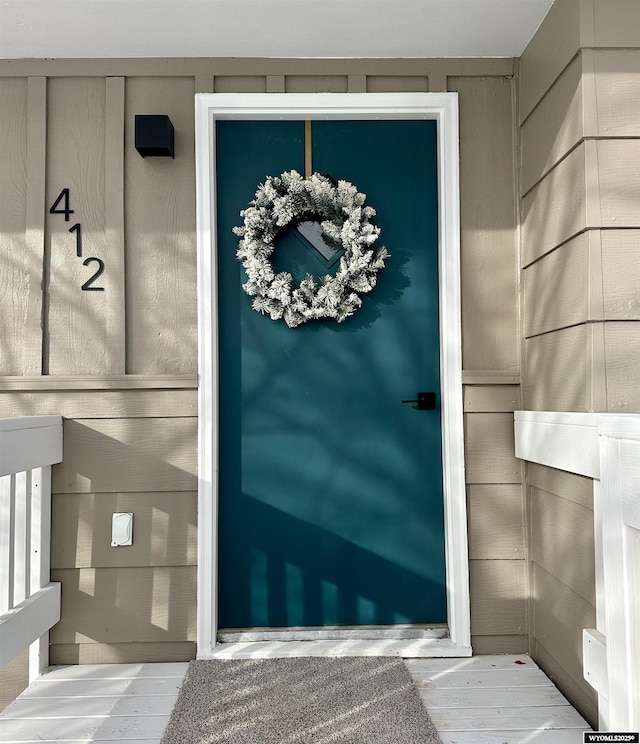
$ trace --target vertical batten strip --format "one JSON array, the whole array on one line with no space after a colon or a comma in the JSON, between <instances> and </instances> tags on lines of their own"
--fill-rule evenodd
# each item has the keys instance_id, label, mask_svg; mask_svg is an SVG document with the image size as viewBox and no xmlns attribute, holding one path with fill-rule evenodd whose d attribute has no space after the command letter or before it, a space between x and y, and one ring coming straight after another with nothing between
<instances>
[{"instance_id":1,"label":"vertical batten strip","mask_svg":"<svg viewBox=\"0 0 640 744\"><path fill-rule=\"evenodd\" d=\"M362 74L353 74L348 76L348 93L367 93L367 80L366 75Z\"/></svg>"},{"instance_id":2,"label":"vertical batten strip","mask_svg":"<svg viewBox=\"0 0 640 744\"><path fill-rule=\"evenodd\" d=\"M29 316L24 327L23 347L25 351L22 373L26 375L38 375L46 373L47 362L45 337L47 328L46 307L44 301L47 280L45 274L45 185L46 163L46 77L29 77L27 89L27 163L26 250L31 259L32 270L28 286L29 297L27 305Z\"/></svg>"},{"instance_id":3,"label":"vertical batten strip","mask_svg":"<svg viewBox=\"0 0 640 744\"><path fill-rule=\"evenodd\" d=\"M266 93L282 93L286 92L286 84L284 75L266 75Z\"/></svg>"},{"instance_id":4,"label":"vertical batten strip","mask_svg":"<svg viewBox=\"0 0 640 744\"><path fill-rule=\"evenodd\" d=\"M448 82L446 74L429 73L428 77L429 91L432 92L447 92Z\"/></svg>"},{"instance_id":5,"label":"vertical batten strip","mask_svg":"<svg viewBox=\"0 0 640 744\"><path fill-rule=\"evenodd\" d=\"M108 77L106 81L105 105L105 217L106 247L108 262L110 297L107 309L106 325L108 349L107 362L109 369L104 371L113 374L126 374L125 267L124 208L124 137L125 115L125 77Z\"/></svg>"},{"instance_id":6,"label":"vertical batten strip","mask_svg":"<svg viewBox=\"0 0 640 744\"><path fill-rule=\"evenodd\" d=\"M196 94L203 93L214 93L214 75L195 75L194 82L195 92Z\"/></svg>"}]
</instances>

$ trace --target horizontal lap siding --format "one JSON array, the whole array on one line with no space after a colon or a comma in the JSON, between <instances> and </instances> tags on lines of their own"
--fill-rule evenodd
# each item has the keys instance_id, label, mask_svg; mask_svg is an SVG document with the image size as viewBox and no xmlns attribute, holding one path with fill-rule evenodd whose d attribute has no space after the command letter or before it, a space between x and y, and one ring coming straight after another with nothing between
<instances>
[{"instance_id":1,"label":"horizontal lap siding","mask_svg":"<svg viewBox=\"0 0 640 744\"><path fill-rule=\"evenodd\" d=\"M59 665L86 664L110 664L179 662L194 659L196 655L196 641L185 641L173 642L169 641L136 643L127 641L123 643L118 642L82 644L57 644L52 651L52 663Z\"/></svg>"},{"instance_id":2,"label":"horizontal lap siding","mask_svg":"<svg viewBox=\"0 0 640 744\"><path fill-rule=\"evenodd\" d=\"M640 44L637 32L640 22L640 6L633 0L593 0L593 25L585 29L585 46L592 46L602 48L614 47L623 48L638 48Z\"/></svg>"},{"instance_id":3,"label":"horizontal lap siding","mask_svg":"<svg viewBox=\"0 0 640 744\"><path fill-rule=\"evenodd\" d=\"M120 383L107 377L93 387L113 385L116 389L72 390L73 380L68 378L62 390L0 391L0 416L33 415L52 410L64 416L64 464L53 472L51 579L63 583L63 618L51 635L51 662L55 664L183 660L195 656L197 509L196 451L197 405L195 381L167 377L165 385L180 385L172 389L134 387L138 384L161 385L159 379L144 378ZM131 547L111 548L111 517L114 512L134 512L134 541ZM39 388L47 384L25 379L23 387ZM78 386L89 385L88 378L78 378ZM17 385L16 377L11 380L5 387ZM2 678L16 675L11 669Z\"/></svg>"},{"instance_id":4,"label":"horizontal lap siding","mask_svg":"<svg viewBox=\"0 0 640 744\"><path fill-rule=\"evenodd\" d=\"M63 462L54 468L52 479L52 493L73 493L175 491L192 491L197 489L196 456L197 420L193 418L171 419L64 420L63 430L65 449Z\"/></svg>"},{"instance_id":5,"label":"horizontal lap siding","mask_svg":"<svg viewBox=\"0 0 640 744\"><path fill-rule=\"evenodd\" d=\"M583 143L569 154L541 181L522 198L522 264L526 267L577 235L587 228L586 174L585 169L586 145Z\"/></svg>"},{"instance_id":6,"label":"horizontal lap siding","mask_svg":"<svg viewBox=\"0 0 640 744\"><path fill-rule=\"evenodd\" d=\"M470 560L471 603L474 608L472 619L472 635L481 637L506 635L511 636L521 635L522 648L525 644L528 627L526 585L525 577L526 567L525 562L521 560ZM500 647L499 639L495 638L494 647Z\"/></svg>"},{"instance_id":7,"label":"horizontal lap siding","mask_svg":"<svg viewBox=\"0 0 640 744\"><path fill-rule=\"evenodd\" d=\"M566 586L570 588L595 607L595 564L588 560L574 561L574 555L590 556L594 549L593 510L544 491L530 486L532 543L530 548L532 560Z\"/></svg>"},{"instance_id":8,"label":"horizontal lap siding","mask_svg":"<svg viewBox=\"0 0 640 744\"><path fill-rule=\"evenodd\" d=\"M560 174L553 184L547 178L537 189L546 189L537 194L530 192L525 198L525 213L529 206L526 200L543 196L543 202L531 206L532 223L525 229L524 250L525 262L539 257L526 252L528 248L545 254L540 259L526 266L524 273L524 321L526 352L530 372L525 396L528 406L540 410L601 410L634 412L639 409L640 397L628 387L637 347L640 300L637 287L640 270L637 248L640 217L640 193L634 173L640 164L640 140L595 143L592 161L600 165L587 188L582 177L580 147L553 172ZM552 200L555 188L570 189L572 182L576 191L570 198L576 210L572 216L562 216L561 211L551 210L548 222L543 219L544 205ZM598 192L597 208L584 202L577 193L584 187L585 191ZM557 361L557 369L549 368L549 350ZM567 379L574 363L575 379ZM582 387L585 395L576 394L576 386ZM560 203L571 212L566 200L560 199ZM594 220L586 220L587 213L595 215Z\"/></svg>"},{"instance_id":9,"label":"horizontal lap siding","mask_svg":"<svg viewBox=\"0 0 640 744\"><path fill-rule=\"evenodd\" d=\"M195 388L189 390L177 389L140 390L64 391L30 392L0 391L0 417L43 415L59 415L73 420L92 419L151 418L179 418L197 415L197 392Z\"/></svg>"},{"instance_id":10,"label":"horizontal lap siding","mask_svg":"<svg viewBox=\"0 0 640 744\"><path fill-rule=\"evenodd\" d=\"M590 342L592 329L582 325L572 327L534 337L526 341L526 355L527 385L523 395L526 410L573 411L582 412L590 409L590 391L588 387L588 346Z\"/></svg>"},{"instance_id":11,"label":"horizontal lap siding","mask_svg":"<svg viewBox=\"0 0 640 744\"><path fill-rule=\"evenodd\" d=\"M556 0L539 29L523 54L520 65L521 74L520 103L520 122L525 121L556 80L560 72L570 63L580 46L580 0Z\"/></svg>"},{"instance_id":12,"label":"horizontal lap siding","mask_svg":"<svg viewBox=\"0 0 640 744\"><path fill-rule=\"evenodd\" d=\"M640 320L640 252L638 248L640 241L640 230L603 231L599 236L598 247L602 265L603 318L609 320Z\"/></svg>"},{"instance_id":13,"label":"horizontal lap siding","mask_svg":"<svg viewBox=\"0 0 640 744\"><path fill-rule=\"evenodd\" d=\"M196 612L196 570L194 566L168 567L64 569L52 569L52 580L61 582L66 611L61 620L51 631L52 656L57 644L112 643L150 643L194 641Z\"/></svg>"},{"instance_id":14,"label":"horizontal lap siding","mask_svg":"<svg viewBox=\"0 0 640 744\"><path fill-rule=\"evenodd\" d=\"M589 478L531 463L528 469L528 485L549 493L561 494L563 499L569 501L593 511L594 496L593 491L593 481Z\"/></svg>"},{"instance_id":15,"label":"horizontal lap siding","mask_svg":"<svg viewBox=\"0 0 640 744\"><path fill-rule=\"evenodd\" d=\"M525 551L522 486L518 484L467 485L467 504L469 527L469 557L476 560L523 560Z\"/></svg>"},{"instance_id":16,"label":"horizontal lap siding","mask_svg":"<svg viewBox=\"0 0 640 744\"><path fill-rule=\"evenodd\" d=\"M594 80L597 117L597 130L592 134L604 137L640 137L640 59L636 49L597 49L593 51ZM637 6L631 6L628 11L637 12Z\"/></svg>"},{"instance_id":17,"label":"horizontal lap siding","mask_svg":"<svg viewBox=\"0 0 640 744\"><path fill-rule=\"evenodd\" d=\"M539 662L574 703L589 716L594 717L597 703L595 692L584 679L582 668L582 628L595 628L595 576L593 509L593 482L589 479L533 464L529 469L528 503L530 531L530 550L533 593L532 610L532 650Z\"/></svg>"},{"instance_id":18,"label":"horizontal lap siding","mask_svg":"<svg viewBox=\"0 0 640 744\"><path fill-rule=\"evenodd\" d=\"M192 491L164 492L152 491L141 493L56 494L52 511L52 529L55 535L52 547L51 564L55 569L159 566L194 566L196 562L197 538L197 493ZM113 512L132 512L134 516L134 543L125 549L111 548L111 517Z\"/></svg>"},{"instance_id":19,"label":"horizontal lap siding","mask_svg":"<svg viewBox=\"0 0 640 744\"><path fill-rule=\"evenodd\" d=\"M29 686L29 675L28 671L29 661L29 655L28 650L25 650L16 657L5 667L0 672L0 712L21 693Z\"/></svg>"},{"instance_id":20,"label":"horizontal lap siding","mask_svg":"<svg viewBox=\"0 0 640 744\"><path fill-rule=\"evenodd\" d=\"M528 338L552 331L584 323L588 318L588 290L586 273L589 265L589 235L581 234L551 254L545 259L532 264L524 273L525 297L530 300L524 320L524 335Z\"/></svg>"},{"instance_id":21,"label":"horizontal lap siding","mask_svg":"<svg viewBox=\"0 0 640 744\"><path fill-rule=\"evenodd\" d=\"M583 73L582 57L578 55L572 61L565 71L554 83L545 96L531 113L522 126L521 133L522 162L521 189L525 194L549 172L551 168L555 165L581 141L583 134Z\"/></svg>"},{"instance_id":22,"label":"horizontal lap siding","mask_svg":"<svg viewBox=\"0 0 640 744\"><path fill-rule=\"evenodd\" d=\"M514 452L513 413L467 413L465 417L465 451L466 479L468 484L501 483L521 483L521 464L516 458Z\"/></svg>"},{"instance_id":23,"label":"horizontal lap siding","mask_svg":"<svg viewBox=\"0 0 640 744\"><path fill-rule=\"evenodd\" d=\"M583 628L594 628L596 619L594 606L586 601L569 587L556 579L542 568L534 565L535 606L532 621L534 632L534 642L533 651L559 688L590 718L594 719L597 706L596 693L583 678L582 659L582 633L577 631Z\"/></svg>"},{"instance_id":24,"label":"horizontal lap siding","mask_svg":"<svg viewBox=\"0 0 640 744\"><path fill-rule=\"evenodd\" d=\"M517 652L525 650L527 614L521 467L513 455L512 411L520 407L517 309L516 196L514 180L514 62L510 60L210 60L24 60L11 66L35 77L7 77L8 68L0 59L0 95L13 106L0 108L0 117L11 117L9 139L0 143L14 154L12 181L0 179L0 188L11 190L11 235L0 236L0 260L11 260L11 287L36 287L35 313L1 314L9 338L32 338L28 351L18 343L0 357L1 373L12 376L0 390L0 416L58 413L65 417L65 459L53 472L53 578L63 582L63 618L52 635L52 663L90 663L189 659L195 654L197 465L195 184L193 101L194 92L374 92L452 90L459 92L461 135L463 321L465 401L472 591L472 630L476 652ZM142 159L133 146L135 114L167 113L176 127L176 159ZM74 222L82 223L85 254L105 261L104 292L82 292L85 268L75 255ZM134 545L122 548L110 547L111 514L117 510L134 512ZM35 258L23 261L26 224L39 216L41 223ZM68 186L73 216L47 214L53 200ZM27 377L21 386L16 376L41 374L42 369L66 378L64 386L44 385ZM29 167L48 187L38 199L38 178L28 180ZM171 385L180 375L194 375L191 385ZM141 382L117 386L122 373ZM157 377L146 388L142 375ZM90 379L112 381L91 386ZM30 129L23 126L30 110Z\"/></svg>"},{"instance_id":25,"label":"horizontal lap siding","mask_svg":"<svg viewBox=\"0 0 640 744\"><path fill-rule=\"evenodd\" d=\"M65 459L53 472L52 539L52 579L63 583L63 618L51 633L51 663L97 663L101 661L144 661L191 658L195 652L197 509L195 390L171 391L173 417L161 418L163 390L115 392L125 413L136 407L135 399L155 399L159 409L143 418L86 418L64 421ZM122 511L134 513L132 547L111 548L111 514ZM92 393L99 409L109 393ZM92 404L86 400L81 400L89 412Z\"/></svg>"},{"instance_id":26,"label":"horizontal lap siding","mask_svg":"<svg viewBox=\"0 0 640 744\"><path fill-rule=\"evenodd\" d=\"M530 544L532 592L532 652L546 671L581 710L593 718L596 708L596 698L593 690L584 679L582 671L582 628L595 627L595 604L593 504L593 483L591 479L535 464L528 466L528 522L530 526Z\"/></svg>"},{"instance_id":27,"label":"horizontal lap siding","mask_svg":"<svg viewBox=\"0 0 640 744\"><path fill-rule=\"evenodd\" d=\"M586 229L594 207L588 187L587 150L593 152L593 142L585 143L585 98L584 59L580 52L580 0L557 0L521 59L520 88L521 194L524 364L523 369L523 408L536 410L591 411L592 398L590 358L592 335L589 326L589 238ZM576 511L584 522L589 522L590 507L564 498L564 492L574 485L556 471L531 464L527 468L526 494L530 626L529 651L560 687L592 720L596 714L596 697L582 678L581 640L583 627L594 627L593 606L572 588L577 576L583 594L593 594L593 576L584 570L585 563L594 565L593 522L589 526L590 545L580 541L581 552L572 541L577 535L571 519Z\"/></svg>"},{"instance_id":28,"label":"horizontal lap siding","mask_svg":"<svg viewBox=\"0 0 640 744\"><path fill-rule=\"evenodd\" d=\"M559 70L546 93L526 117L522 126L522 214L523 218L522 257L524 293L524 330L528 375L524 397L527 406L535 409L634 411L639 409L640 398L629 383L635 367L636 323L639 319L637 238L640 234L640 191L637 174L640 164L640 109L636 93L640 88L640 51L631 49L579 49L568 66ZM576 380L566 380L572 359L576 367ZM532 67L523 57L522 88L526 87L525 70ZM597 19L603 16L597 1L592 9ZM558 370L549 369L551 357L557 360ZM562 348L567 337L573 348ZM580 326L586 330L573 332L569 329ZM582 386L584 396L575 390ZM621 320L634 323L612 323Z\"/></svg>"},{"instance_id":29,"label":"horizontal lap siding","mask_svg":"<svg viewBox=\"0 0 640 744\"><path fill-rule=\"evenodd\" d=\"M640 379L640 322L610 322L604 326L604 353L606 361L607 395L607 406L609 411L615 412L636 413L640 411L640 387L638 383Z\"/></svg>"},{"instance_id":30,"label":"horizontal lap siding","mask_svg":"<svg viewBox=\"0 0 640 744\"><path fill-rule=\"evenodd\" d=\"M640 275L637 246L640 233L640 190L637 175L640 164L640 44L631 32L639 12L634 0L557 0L522 58L520 80L522 253L524 363L523 396L525 407L533 410L638 412L640 408L637 380L640 373L640 302L637 288ZM592 482L532 465L527 468L527 509L530 533L532 601L532 654L592 720L595 716L595 694L582 678L581 629L595 626L592 496Z\"/></svg>"},{"instance_id":31,"label":"horizontal lap siding","mask_svg":"<svg viewBox=\"0 0 640 744\"><path fill-rule=\"evenodd\" d=\"M519 385L466 385L464 396L468 530L469 544L473 647L475 653L518 653L526 649L528 623L524 517L524 503L522 487L522 465L514 458L513 423L513 410L520 408Z\"/></svg>"}]
</instances>

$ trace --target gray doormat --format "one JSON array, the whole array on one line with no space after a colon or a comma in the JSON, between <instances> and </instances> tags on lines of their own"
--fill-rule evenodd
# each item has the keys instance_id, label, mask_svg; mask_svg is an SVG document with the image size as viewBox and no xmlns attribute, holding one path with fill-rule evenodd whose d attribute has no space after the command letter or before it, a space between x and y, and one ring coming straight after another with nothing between
<instances>
[{"instance_id":1,"label":"gray doormat","mask_svg":"<svg viewBox=\"0 0 640 744\"><path fill-rule=\"evenodd\" d=\"M356 657L322 658L304 658L196 661L191 663L161 744L320 744L336 742L354 744L443 744L427 713L406 667L398 657Z\"/></svg>"}]
</instances>

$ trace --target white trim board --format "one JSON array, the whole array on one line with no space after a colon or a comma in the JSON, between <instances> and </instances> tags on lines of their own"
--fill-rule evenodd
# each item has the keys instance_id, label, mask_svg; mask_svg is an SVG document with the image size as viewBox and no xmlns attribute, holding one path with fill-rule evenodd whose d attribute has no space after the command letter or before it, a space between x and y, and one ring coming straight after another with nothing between
<instances>
[{"instance_id":1,"label":"white trim board","mask_svg":"<svg viewBox=\"0 0 640 744\"><path fill-rule=\"evenodd\" d=\"M217 392L218 379L216 244L215 121L222 119L267 120L326 120L427 119L436 121L438 130L439 270L445 537L449 651L461 656L471 655L469 584L464 468L460 299L460 252L458 102L456 93L362 94L274 94L196 94L196 184L198 271L199 404L198 415L199 493L198 562L198 658L212 658L215 652L217 628L217 577L215 567L217 552L217 516L218 436Z\"/></svg>"},{"instance_id":2,"label":"white trim board","mask_svg":"<svg viewBox=\"0 0 640 744\"><path fill-rule=\"evenodd\" d=\"M618 414L563 412L517 411L514 413L515 435L515 451L516 457L524 460L599 480L601 472L600 450L599 437L602 435L621 438L636 438L640 433L640 420L637 414Z\"/></svg>"},{"instance_id":3,"label":"white trim board","mask_svg":"<svg viewBox=\"0 0 640 744\"><path fill-rule=\"evenodd\" d=\"M593 478L599 478L600 472L598 430L598 415L590 413L568 413L518 411L514 413L515 425L515 457L531 462Z\"/></svg>"},{"instance_id":4,"label":"white trim board","mask_svg":"<svg viewBox=\"0 0 640 744\"><path fill-rule=\"evenodd\" d=\"M640 717L640 694L632 658L635 649L626 640L633 635L631 624L637 615L633 591L633 570L638 571L638 553L625 555L626 546L639 543L640 520L637 495L640 476L638 457L640 434L640 416L635 414L577 413L515 411L516 456L525 460L593 479L596 606L596 629L583 629L583 669L585 678L599 694L599 723L602 730L636 730ZM630 579L627 563L636 560Z\"/></svg>"}]
</instances>

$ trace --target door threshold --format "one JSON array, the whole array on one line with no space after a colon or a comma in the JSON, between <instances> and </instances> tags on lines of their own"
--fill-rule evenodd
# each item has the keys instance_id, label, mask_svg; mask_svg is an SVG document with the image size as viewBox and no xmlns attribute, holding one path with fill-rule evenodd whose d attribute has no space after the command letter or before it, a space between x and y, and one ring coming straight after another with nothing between
<instances>
[{"instance_id":1,"label":"door threshold","mask_svg":"<svg viewBox=\"0 0 640 744\"><path fill-rule=\"evenodd\" d=\"M472 648L454 643L448 638L396 639L333 640L229 642L218 643L207 652L197 654L199 660L228 659L257 659L280 658L366 656L385 656L407 658L467 657L472 655Z\"/></svg>"},{"instance_id":2,"label":"door threshold","mask_svg":"<svg viewBox=\"0 0 640 744\"><path fill-rule=\"evenodd\" d=\"M443 639L448 638L448 626L444 624L422 625L407 624L403 625L334 626L310 626L271 628L265 627L230 629L220 629L217 636L218 643L290 642L295 641L362 641L385 640L412 640Z\"/></svg>"}]
</instances>

